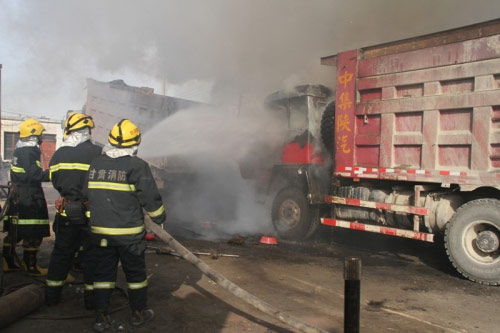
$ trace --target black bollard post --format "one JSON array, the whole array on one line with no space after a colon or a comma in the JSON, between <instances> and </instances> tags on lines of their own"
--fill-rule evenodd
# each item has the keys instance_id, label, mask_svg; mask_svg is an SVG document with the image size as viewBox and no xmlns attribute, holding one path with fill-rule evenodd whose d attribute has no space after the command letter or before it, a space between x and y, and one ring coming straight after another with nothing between
<instances>
[{"instance_id":1,"label":"black bollard post","mask_svg":"<svg viewBox=\"0 0 500 333\"><path fill-rule=\"evenodd\" d=\"M344 333L358 333L360 326L360 286L361 264L361 260L358 258L347 258L345 261L344 273L345 285L344 314Z\"/></svg>"}]
</instances>

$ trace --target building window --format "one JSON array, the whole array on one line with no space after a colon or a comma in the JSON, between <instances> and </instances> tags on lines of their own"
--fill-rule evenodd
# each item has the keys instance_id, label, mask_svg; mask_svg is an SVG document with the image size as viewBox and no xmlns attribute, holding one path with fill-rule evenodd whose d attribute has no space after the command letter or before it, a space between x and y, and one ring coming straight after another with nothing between
<instances>
[{"instance_id":1,"label":"building window","mask_svg":"<svg viewBox=\"0 0 500 333\"><path fill-rule=\"evenodd\" d=\"M14 152L16 143L19 139L19 132L4 132L4 160L11 160ZM56 135L52 134L43 134L42 137L42 141L47 142L56 142Z\"/></svg>"},{"instance_id":2,"label":"building window","mask_svg":"<svg viewBox=\"0 0 500 333\"><path fill-rule=\"evenodd\" d=\"M52 134L42 134L42 141L45 142L56 142L56 135Z\"/></svg>"},{"instance_id":3,"label":"building window","mask_svg":"<svg viewBox=\"0 0 500 333\"><path fill-rule=\"evenodd\" d=\"M7 160L11 160L14 152L15 146L19 138L19 132L4 132L4 159Z\"/></svg>"}]
</instances>

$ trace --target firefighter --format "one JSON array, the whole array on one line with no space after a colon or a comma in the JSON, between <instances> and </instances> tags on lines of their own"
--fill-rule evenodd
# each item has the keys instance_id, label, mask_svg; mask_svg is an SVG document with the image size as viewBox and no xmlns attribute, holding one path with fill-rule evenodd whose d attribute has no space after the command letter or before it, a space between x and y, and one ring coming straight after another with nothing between
<instances>
[{"instance_id":1,"label":"firefighter","mask_svg":"<svg viewBox=\"0 0 500 333\"><path fill-rule=\"evenodd\" d=\"M42 141L42 134L45 129L37 120L29 118L21 122L19 130L19 139L15 147L11 164L10 178L15 187L15 197L11 200L4 229L8 232L3 243L3 256L2 263L4 271L20 270L14 258L15 245L23 239L23 260L27 273L32 276L43 276L47 274L47 270L39 267L37 263L37 254L43 238L50 236L50 231L47 206L41 182L48 182L48 170L43 170L40 161L41 154L40 145Z\"/></svg>"},{"instance_id":2,"label":"firefighter","mask_svg":"<svg viewBox=\"0 0 500 333\"><path fill-rule=\"evenodd\" d=\"M60 148L56 151L50 161L50 171L49 176L54 188L59 192L60 197L56 202L56 212L53 227L56 236L53 250L51 255L45 289L45 304L50 305L56 305L60 300L62 289L67 277L71 280L69 273L74 260L82 245L84 250L83 254L84 276L84 302L87 309L92 309L92 261L85 253L88 248L88 240L89 232L88 219L86 215L86 198L82 193L90 163L95 158L101 154L101 148L91 142L91 130L94 126L93 120L90 116L80 113L69 113L64 125L63 141Z\"/></svg>"},{"instance_id":3,"label":"firefighter","mask_svg":"<svg viewBox=\"0 0 500 333\"><path fill-rule=\"evenodd\" d=\"M96 311L95 331L104 331L113 325L108 313L110 297L115 285L118 261L120 261L128 284L128 293L132 312L131 325L139 326L153 318L155 312L147 307L147 282L145 260L146 241L143 208L155 223L162 224L166 218L165 209L149 166L145 161L136 156L141 139L141 134L138 127L128 119L123 119L112 127L108 137L109 142L103 149L103 154L92 162L88 174L88 194L90 214L91 241L96 245L93 250L97 259L94 275L94 304Z\"/></svg>"}]
</instances>

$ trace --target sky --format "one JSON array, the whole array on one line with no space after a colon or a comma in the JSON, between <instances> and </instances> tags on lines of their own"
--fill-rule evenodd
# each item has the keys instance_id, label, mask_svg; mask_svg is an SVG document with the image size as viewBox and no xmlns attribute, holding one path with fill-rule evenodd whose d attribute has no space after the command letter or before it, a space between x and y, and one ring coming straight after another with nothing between
<instances>
[{"instance_id":1,"label":"sky","mask_svg":"<svg viewBox=\"0 0 500 333\"><path fill-rule=\"evenodd\" d=\"M2 66L2 111L4 115L43 116L54 119L62 119L68 109L81 109L86 99L86 78L107 81L122 79L129 85L154 87L156 93L219 104L232 103L242 98L261 100L271 92L298 84L311 83L333 84L333 68L320 65L320 58L342 51L444 30L493 19L500 17L500 0L282 0L89 0L84 1L52 0L2 0L0 14L0 62Z\"/></svg>"}]
</instances>

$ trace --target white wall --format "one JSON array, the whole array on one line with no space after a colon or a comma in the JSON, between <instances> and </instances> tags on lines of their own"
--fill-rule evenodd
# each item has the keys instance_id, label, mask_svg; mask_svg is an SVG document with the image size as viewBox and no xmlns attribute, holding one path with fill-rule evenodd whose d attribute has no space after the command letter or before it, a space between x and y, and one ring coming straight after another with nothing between
<instances>
[{"instance_id":1,"label":"white wall","mask_svg":"<svg viewBox=\"0 0 500 333\"><path fill-rule=\"evenodd\" d=\"M5 161L4 156L4 132L19 132L19 126L25 118L15 117L5 117L5 116L1 118L1 126L0 130L1 140L1 152L2 160ZM38 120L46 129L44 134L51 134L56 135L56 149L59 147L62 141L62 130L60 121L46 118L33 118Z\"/></svg>"}]
</instances>

